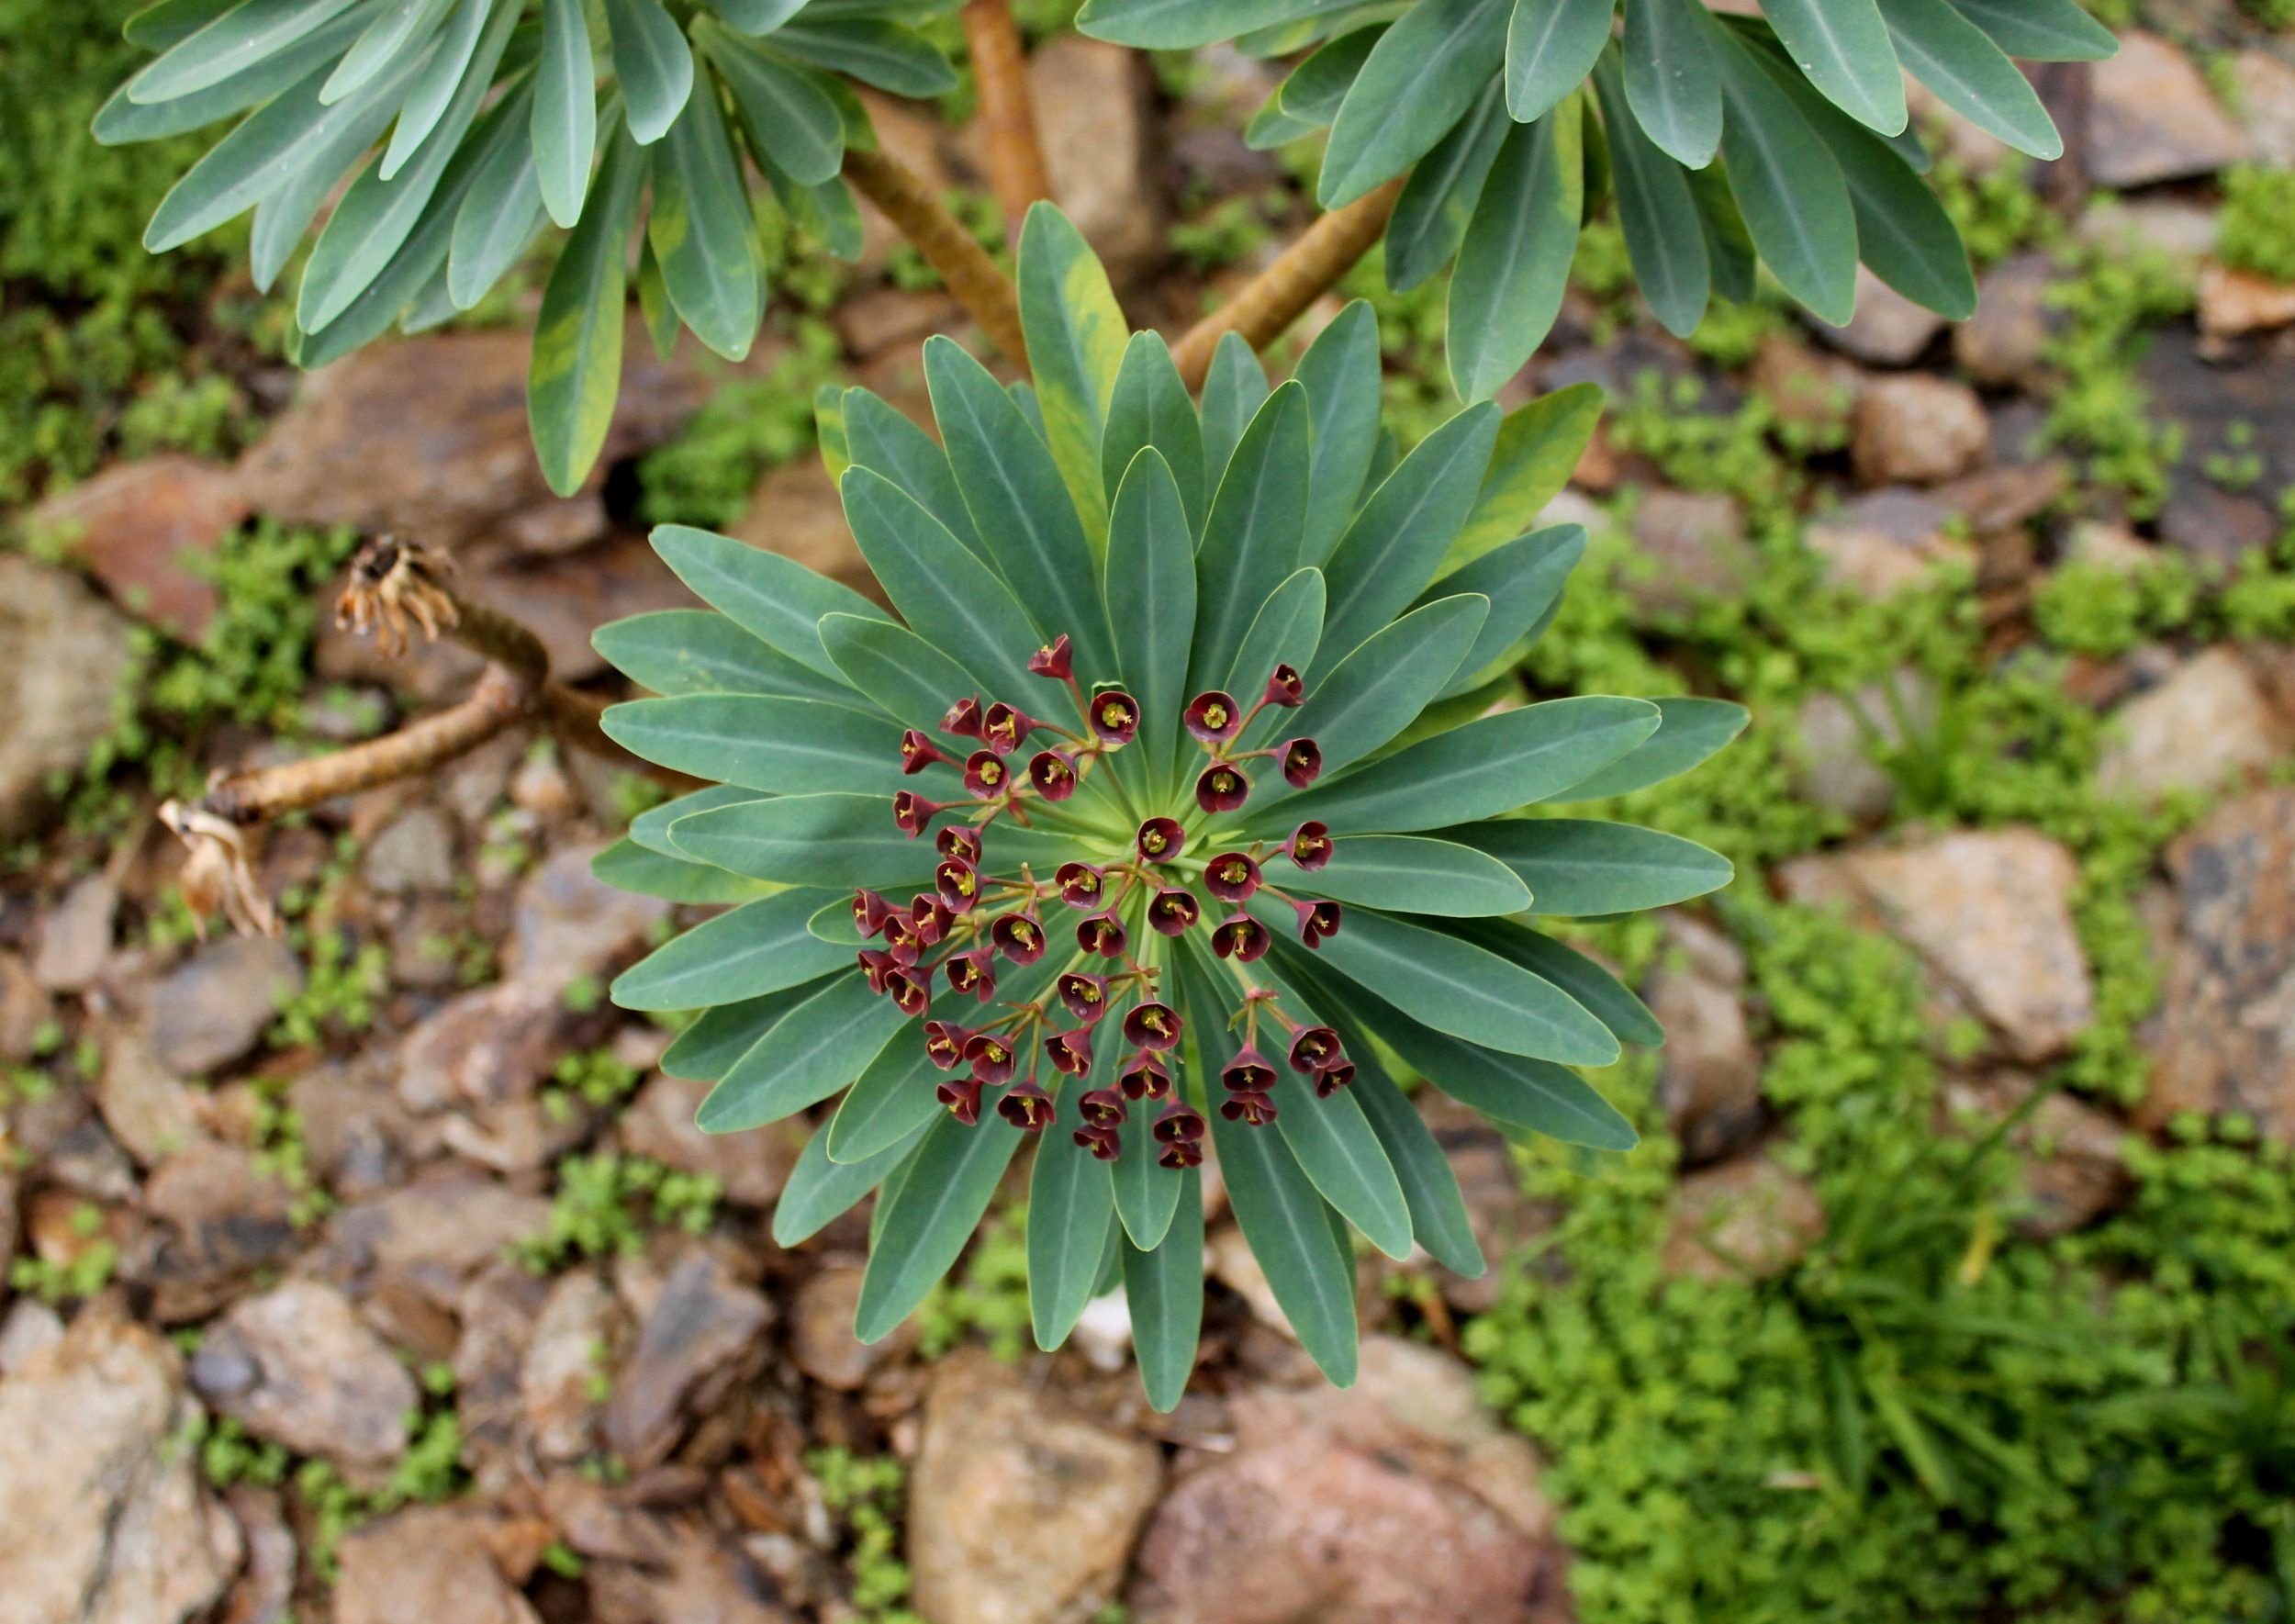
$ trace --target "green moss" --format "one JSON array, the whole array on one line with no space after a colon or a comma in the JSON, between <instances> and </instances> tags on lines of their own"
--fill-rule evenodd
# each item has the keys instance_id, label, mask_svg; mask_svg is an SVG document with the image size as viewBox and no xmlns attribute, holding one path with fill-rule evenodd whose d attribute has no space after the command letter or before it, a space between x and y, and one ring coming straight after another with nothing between
<instances>
[{"instance_id":1,"label":"green moss","mask_svg":"<svg viewBox=\"0 0 2295 1624\"><path fill-rule=\"evenodd\" d=\"M809 1450L804 1461L819 1486L823 1507L843 1524L845 1564L850 1585L849 1605L865 1624L924 1624L907 1606L912 1585L909 1568L899 1559L900 1537L898 1519L903 1495L904 1474L899 1462L890 1458L861 1456L841 1447Z\"/></svg>"},{"instance_id":2,"label":"green moss","mask_svg":"<svg viewBox=\"0 0 2295 1624\"><path fill-rule=\"evenodd\" d=\"M2256 164L2241 164L2225 171L2222 178L2223 203L2219 220L2218 258L2227 266L2281 282L2295 282L2295 171L2270 168Z\"/></svg>"},{"instance_id":3,"label":"green moss","mask_svg":"<svg viewBox=\"0 0 2295 1624\"><path fill-rule=\"evenodd\" d=\"M776 358L762 376L733 381L721 386L677 438L647 454L639 464L639 515L647 523L676 522L722 531L743 516L762 474L805 454L814 443L813 392L836 377L843 354L835 332L823 322L808 319L793 324L787 351Z\"/></svg>"},{"instance_id":4,"label":"green moss","mask_svg":"<svg viewBox=\"0 0 2295 1624\"><path fill-rule=\"evenodd\" d=\"M2043 639L2057 649L2111 659L2189 623L2199 607L2200 581L2181 554L2166 553L2132 569L2101 561L2073 562L2052 571L2035 592L2032 609L2035 627Z\"/></svg>"},{"instance_id":5,"label":"green moss","mask_svg":"<svg viewBox=\"0 0 2295 1624\"><path fill-rule=\"evenodd\" d=\"M2182 426L2159 420L2136 376L2145 329L2189 312L2195 297L2189 274L2162 251L2137 245L2080 248L2060 257L2069 274L2050 288L2050 303L2064 318L2063 329L2046 345L2046 358L2061 375L2042 435L2043 442L2085 454L2085 471L2090 482L2125 493L2131 516L2143 520L2156 514L2167 493L2169 473L2182 452Z\"/></svg>"},{"instance_id":6,"label":"green moss","mask_svg":"<svg viewBox=\"0 0 2295 1624\"><path fill-rule=\"evenodd\" d=\"M940 1356L970 1337L980 1337L996 1357L1008 1361L1020 1359L1027 1345L1032 1323L1027 1297L1026 1206L1017 1203L989 1216L968 1249L958 1274L935 1286L919 1309L920 1350L927 1359Z\"/></svg>"},{"instance_id":7,"label":"green moss","mask_svg":"<svg viewBox=\"0 0 2295 1624\"><path fill-rule=\"evenodd\" d=\"M653 1227L673 1227L696 1236L709 1231L724 1188L714 1175L678 1172L652 1159L603 1152L565 1157L556 1164L557 1187L545 1232L516 1247L517 1259L535 1273L546 1272L580 1259L634 1253Z\"/></svg>"}]
</instances>

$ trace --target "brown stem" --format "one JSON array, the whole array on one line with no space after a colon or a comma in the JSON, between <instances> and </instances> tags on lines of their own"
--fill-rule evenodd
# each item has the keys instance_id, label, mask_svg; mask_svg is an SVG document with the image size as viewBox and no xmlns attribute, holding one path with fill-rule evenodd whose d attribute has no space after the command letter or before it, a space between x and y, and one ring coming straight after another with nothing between
<instances>
[{"instance_id":1,"label":"brown stem","mask_svg":"<svg viewBox=\"0 0 2295 1624\"><path fill-rule=\"evenodd\" d=\"M1024 56L1008 0L969 0L963 9L963 24L980 95L980 111L991 181L1007 226L1008 241L1016 244L1020 227L1031 204L1052 196L1036 121Z\"/></svg>"},{"instance_id":2,"label":"brown stem","mask_svg":"<svg viewBox=\"0 0 2295 1624\"><path fill-rule=\"evenodd\" d=\"M1383 232L1403 184L1399 177L1370 194L1323 216L1219 309L1191 329L1174 348L1174 360L1190 390L1201 387L1221 335L1237 330L1257 352L1274 340L1360 259Z\"/></svg>"},{"instance_id":3,"label":"brown stem","mask_svg":"<svg viewBox=\"0 0 2295 1624\"><path fill-rule=\"evenodd\" d=\"M1026 364L1015 290L995 263L964 227L932 195L919 176L886 152L847 149L843 174L914 245L1000 350L1014 363Z\"/></svg>"}]
</instances>

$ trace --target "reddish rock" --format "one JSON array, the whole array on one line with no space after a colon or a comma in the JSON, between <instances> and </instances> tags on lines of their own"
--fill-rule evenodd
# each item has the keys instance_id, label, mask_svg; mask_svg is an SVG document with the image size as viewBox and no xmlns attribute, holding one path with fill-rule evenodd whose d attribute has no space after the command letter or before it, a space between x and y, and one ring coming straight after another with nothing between
<instances>
[{"instance_id":1,"label":"reddish rock","mask_svg":"<svg viewBox=\"0 0 2295 1624\"><path fill-rule=\"evenodd\" d=\"M442 1506L413 1507L353 1529L342 1538L339 1554L340 1572L333 1589L332 1624L541 1624L540 1616L504 1575L491 1541L492 1520L478 1510Z\"/></svg>"},{"instance_id":2,"label":"reddish rock","mask_svg":"<svg viewBox=\"0 0 2295 1624\"><path fill-rule=\"evenodd\" d=\"M42 503L28 521L36 532L65 540L70 559L100 580L115 600L139 617L189 643L198 639L216 606L215 586L196 565L214 554L224 536L244 522L253 510L232 468L185 455L164 454L139 462L111 465L86 482Z\"/></svg>"},{"instance_id":3,"label":"reddish rock","mask_svg":"<svg viewBox=\"0 0 2295 1624\"><path fill-rule=\"evenodd\" d=\"M2227 338L2285 327L2295 322L2295 285L2211 263L2201 271L2198 298L2199 320L2203 330L2213 337Z\"/></svg>"},{"instance_id":4,"label":"reddish rock","mask_svg":"<svg viewBox=\"0 0 2295 1624\"><path fill-rule=\"evenodd\" d=\"M1875 601L1931 580L1941 569L1954 566L1973 566L1976 555L1968 543L1946 532L1951 511L1937 497L1896 486L1858 497L1806 527L1806 543L1824 560L1826 577Z\"/></svg>"},{"instance_id":5,"label":"reddish rock","mask_svg":"<svg viewBox=\"0 0 2295 1624\"><path fill-rule=\"evenodd\" d=\"M1860 396L1853 416L1853 461L1859 479L1866 485L1942 483L1973 470L1987 455L1990 430L1982 401L1966 386L1928 374L1913 373L1877 378Z\"/></svg>"},{"instance_id":6,"label":"reddish rock","mask_svg":"<svg viewBox=\"0 0 2295 1624\"><path fill-rule=\"evenodd\" d=\"M2203 75L2189 57L2157 35L2139 29L2123 30L2116 56L2093 65L2088 139L2083 156L2089 175L2102 186L2126 188L2212 173L2250 155L2247 136L2217 102Z\"/></svg>"},{"instance_id":7,"label":"reddish rock","mask_svg":"<svg viewBox=\"0 0 2295 1624\"><path fill-rule=\"evenodd\" d=\"M1773 1276L1791 1266L1825 1230L1824 1212L1808 1183L1763 1155L1752 1155L1692 1174L1676 1186L1671 1201L1669 1231L1660 1259L1667 1273L1705 1280Z\"/></svg>"}]
</instances>

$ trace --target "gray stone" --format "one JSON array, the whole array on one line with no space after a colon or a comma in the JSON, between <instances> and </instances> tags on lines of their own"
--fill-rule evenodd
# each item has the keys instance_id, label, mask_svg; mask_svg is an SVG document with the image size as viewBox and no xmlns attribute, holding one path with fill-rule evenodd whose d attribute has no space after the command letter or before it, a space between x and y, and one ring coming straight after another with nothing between
<instances>
[{"instance_id":1,"label":"gray stone","mask_svg":"<svg viewBox=\"0 0 2295 1624\"><path fill-rule=\"evenodd\" d=\"M342 1294L316 1282L297 1280L239 1302L204 1338L190 1367L193 1384L207 1402L257 1436L280 1441L297 1454L324 1456L352 1474L371 1473L394 1462L408 1446L407 1417L420 1403L420 1392L403 1362L363 1321Z\"/></svg>"},{"instance_id":2,"label":"gray stone","mask_svg":"<svg viewBox=\"0 0 2295 1624\"><path fill-rule=\"evenodd\" d=\"M1897 802L1898 782L1875 760L1875 753L1902 746L1906 730L1890 699L1889 687L1918 734L1933 725L1934 691L1916 669L1902 666L1887 683L1872 683L1848 696L1819 692L1803 702L1795 731L1797 783L1808 799L1852 820L1881 817Z\"/></svg>"},{"instance_id":3,"label":"gray stone","mask_svg":"<svg viewBox=\"0 0 2295 1624\"><path fill-rule=\"evenodd\" d=\"M1747 969L1741 954L1727 935L1688 914L1674 913L1666 917L1668 950L1645 992L1649 1005L1666 1031L1657 1091L1671 1132L1680 1141L1685 1161L1710 1161L1741 1146L1760 1126L1762 1057L1752 1037L1743 1001Z\"/></svg>"},{"instance_id":4,"label":"gray stone","mask_svg":"<svg viewBox=\"0 0 2295 1624\"><path fill-rule=\"evenodd\" d=\"M386 825L368 845L363 862L368 886L382 893L443 892L452 890L457 878L453 826L444 812L432 805L417 805Z\"/></svg>"},{"instance_id":5,"label":"gray stone","mask_svg":"<svg viewBox=\"0 0 2295 1624\"><path fill-rule=\"evenodd\" d=\"M520 1394L527 1433L535 1455L547 1463L574 1462L594 1450L601 1387L608 1373L621 1316L612 1294L594 1271L577 1268L554 1282L533 1326L520 1373Z\"/></svg>"},{"instance_id":6,"label":"gray stone","mask_svg":"<svg viewBox=\"0 0 2295 1624\"><path fill-rule=\"evenodd\" d=\"M129 623L73 576L17 553L0 553L0 714L8 720L0 733L0 839L15 839L35 831L51 805L51 779L79 768L93 744L111 732L116 700L129 664Z\"/></svg>"},{"instance_id":7,"label":"gray stone","mask_svg":"<svg viewBox=\"0 0 2295 1624\"><path fill-rule=\"evenodd\" d=\"M156 1247L144 1275L152 1290L151 1316L167 1325L204 1318L220 1309L260 1271L277 1268L292 1254L297 1240L293 1195L278 1179L259 1170L252 1151L204 1139L158 1163L145 1187L144 1206L158 1227Z\"/></svg>"},{"instance_id":8,"label":"gray stone","mask_svg":"<svg viewBox=\"0 0 2295 1624\"><path fill-rule=\"evenodd\" d=\"M161 980L152 991L149 1012L151 1047L158 1063L180 1076L194 1078L230 1064L252 1049L275 1017L282 999L301 991L303 969L283 940L236 935L208 943Z\"/></svg>"},{"instance_id":9,"label":"gray stone","mask_svg":"<svg viewBox=\"0 0 2295 1624\"><path fill-rule=\"evenodd\" d=\"M147 1167L157 1164L203 1136L197 1098L177 1075L160 1064L140 1030L109 1026L100 1036L104 1061L95 1092L97 1108L118 1141L140 1163Z\"/></svg>"},{"instance_id":10,"label":"gray stone","mask_svg":"<svg viewBox=\"0 0 2295 1624\"><path fill-rule=\"evenodd\" d=\"M1743 512L1734 498L1721 493L1692 493L1655 487L1642 493L1632 520L1638 553L1623 578L1628 590L1646 613L1682 613L1702 599L1728 599L1741 592L1759 568L1759 556L1746 538Z\"/></svg>"},{"instance_id":11,"label":"gray stone","mask_svg":"<svg viewBox=\"0 0 2295 1624\"><path fill-rule=\"evenodd\" d=\"M1146 60L1129 49L1063 32L1038 47L1029 62L1029 78L1052 194L1115 278L1125 281L1151 266L1163 254L1163 206L1152 179L1155 163L1150 76Z\"/></svg>"},{"instance_id":12,"label":"gray stone","mask_svg":"<svg viewBox=\"0 0 2295 1624\"><path fill-rule=\"evenodd\" d=\"M1859 264L1854 312L1848 325L1836 328L1808 317L1809 324L1823 341L1834 348L1868 364L1898 366L1914 362L1944 327L1944 319L1902 295L1880 280L1868 267Z\"/></svg>"},{"instance_id":13,"label":"gray stone","mask_svg":"<svg viewBox=\"0 0 2295 1624\"><path fill-rule=\"evenodd\" d=\"M2236 90L2240 116L2251 141L2256 160L2279 168L2295 168L2295 67L2261 50L2242 50L2232 63L2232 79Z\"/></svg>"},{"instance_id":14,"label":"gray stone","mask_svg":"<svg viewBox=\"0 0 2295 1624\"><path fill-rule=\"evenodd\" d=\"M1856 497L1823 517L1810 521L1804 534L1808 546L1824 560L1826 577L1876 601L1931 581L1941 571L1957 566L1973 567L1976 556L1969 543L1947 532L1951 511L1939 498L1903 487L1892 487Z\"/></svg>"},{"instance_id":15,"label":"gray stone","mask_svg":"<svg viewBox=\"0 0 2295 1624\"><path fill-rule=\"evenodd\" d=\"M2151 802L2176 790L2213 790L2235 774L2262 771L2285 758L2291 741L2286 724L2273 709L2248 665L2228 646L2217 645L2184 661L2166 681L2136 697L2116 712L2116 731L2098 766L2097 783L2102 791Z\"/></svg>"},{"instance_id":16,"label":"gray stone","mask_svg":"<svg viewBox=\"0 0 2295 1624\"><path fill-rule=\"evenodd\" d=\"M40 922L38 948L32 961L32 971L40 987L51 992L82 991L96 982L111 952L114 920L118 902L118 888L107 875L99 872L76 881Z\"/></svg>"},{"instance_id":17,"label":"gray stone","mask_svg":"<svg viewBox=\"0 0 2295 1624\"><path fill-rule=\"evenodd\" d=\"M813 1130L802 1118L792 1118L752 1133L707 1135L695 1125L695 1113L713 1084L656 1075L621 1115L618 1126L623 1146L631 1153L657 1160L679 1171L716 1177L729 1200L744 1206L768 1206L778 1198Z\"/></svg>"},{"instance_id":18,"label":"gray stone","mask_svg":"<svg viewBox=\"0 0 2295 1624\"><path fill-rule=\"evenodd\" d=\"M332 1276L364 1282L395 1276L410 1279L435 1300L449 1305L458 1299L464 1279L518 1242L543 1235L549 1224L550 1202L538 1196L519 1193L498 1180L458 1170L395 1187L374 1199L341 1209L332 1217L321 1261Z\"/></svg>"},{"instance_id":19,"label":"gray stone","mask_svg":"<svg viewBox=\"0 0 2295 1624\"><path fill-rule=\"evenodd\" d=\"M1763 1155L1752 1155L1690 1174L1676 1186L1670 1204L1669 1229L1660 1260L1667 1273L1696 1279L1765 1278L1778 1274L1799 1260L1824 1230L1824 1215L1814 1193L1805 1182Z\"/></svg>"},{"instance_id":20,"label":"gray stone","mask_svg":"<svg viewBox=\"0 0 2295 1624\"><path fill-rule=\"evenodd\" d=\"M1942 483L1971 471L1982 462L1988 449L1989 426L1981 399L1965 385L1927 374L1903 374L1875 379L1860 396L1853 415L1853 462L1859 479L1867 485Z\"/></svg>"},{"instance_id":21,"label":"gray stone","mask_svg":"<svg viewBox=\"0 0 2295 1624\"><path fill-rule=\"evenodd\" d=\"M631 1358L616 1373L604 1417L604 1432L617 1457L638 1470L666 1460L686 1428L686 1409L746 1356L756 1356L758 1335L773 1317L773 1306L757 1292L733 1280L713 1256L696 1249L668 1275L658 1300L645 1315Z\"/></svg>"},{"instance_id":22,"label":"gray stone","mask_svg":"<svg viewBox=\"0 0 2295 1624\"><path fill-rule=\"evenodd\" d=\"M2250 155L2249 139L2216 100L2200 71L2184 53L2155 34L2132 28L2121 33L2117 55L2091 68L2091 101L2084 161L2090 177L2106 187L2127 188L2214 173Z\"/></svg>"}]
</instances>

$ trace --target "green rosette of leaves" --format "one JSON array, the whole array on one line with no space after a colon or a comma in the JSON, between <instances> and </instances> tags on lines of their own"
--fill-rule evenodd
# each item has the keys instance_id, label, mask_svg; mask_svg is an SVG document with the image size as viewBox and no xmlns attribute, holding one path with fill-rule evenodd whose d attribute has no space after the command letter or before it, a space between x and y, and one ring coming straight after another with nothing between
<instances>
[{"instance_id":1,"label":"green rosette of leaves","mask_svg":"<svg viewBox=\"0 0 2295 1624\"><path fill-rule=\"evenodd\" d=\"M1909 72L1955 113L2021 152L2053 160L2064 145L2041 99L2013 60L2091 61L2112 55L2115 39L2074 0L1764 0L1762 17L1716 17L1698 0L1087 0L1078 20L1084 33L1130 45L1174 50L1232 39L1252 54L1288 55L1313 47L1251 125L1249 140L1266 148L1327 128L1317 196L1326 208L1345 206L1406 174L1384 242L1389 282L1405 291L1454 263L1448 309L1449 366L1462 398L1484 398L1517 372L1548 333L1560 309L1582 219L1613 192L1635 276L1654 314L1677 335L1696 330L1714 294L1742 300L1753 293L1757 265L1826 322L1846 324L1853 312L1859 260L1906 297L1955 319L1974 312L1975 283L1956 228L1923 179L1930 159L1910 126L1902 76Z\"/></svg>"},{"instance_id":2,"label":"green rosette of leaves","mask_svg":"<svg viewBox=\"0 0 2295 1624\"><path fill-rule=\"evenodd\" d=\"M1380 359L1367 306L1343 311L1277 388L1238 341L1222 351L1198 408L1156 334L1128 334L1102 270L1062 215L1038 205L1023 233L1018 271L1035 386L1005 386L945 338L924 353L937 439L865 389L823 398L824 445L853 532L894 612L770 552L678 526L655 532L661 556L716 611L666 610L603 628L599 650L654 694L605 713L615 740L712 786L644 813L599 864L610 880L680 902L736 903L665 945L614 983L625 1008L702 1012L664 1059L671 1073L714 1082L699 1118L712 1132L752 1129L843 1097L805 1151L775 1214L775 1238L794 1245L875 1191L873 1241L856 1327L864 1341L890 1333L954 1263L1016 1155L1028 1151L1030 1305L1039 1344L1059 1346L1093 1294L1125 1283L1149 1397L1174 1405L1192 1366L1202 1303L1202 1163L1215 1154L1237 1217L1303 1344L1335 1382L1351 1380L1357 1356L1350 1227L1397 1260L1418 1247L1463 1273L1483 1268L1450 1168L1397 1081L1418 1075L1506 1127L1615 1150L1635 1142L1630 1126L1580 1074L1662 1034L1626 987L1525 918L1610 915L1685 901L1728 882L1729 864L1682 839L1547 810L1616 795L1689 770L1736 734L1744 713L1720 701L1578 697L1512 704L1514 665L1551 620L1584 534L1535 524L1591 432L1595 392L1569 390L1514 412L1472 405L1403 455L1379 427Z\"/></svg>"}]
</instances>

